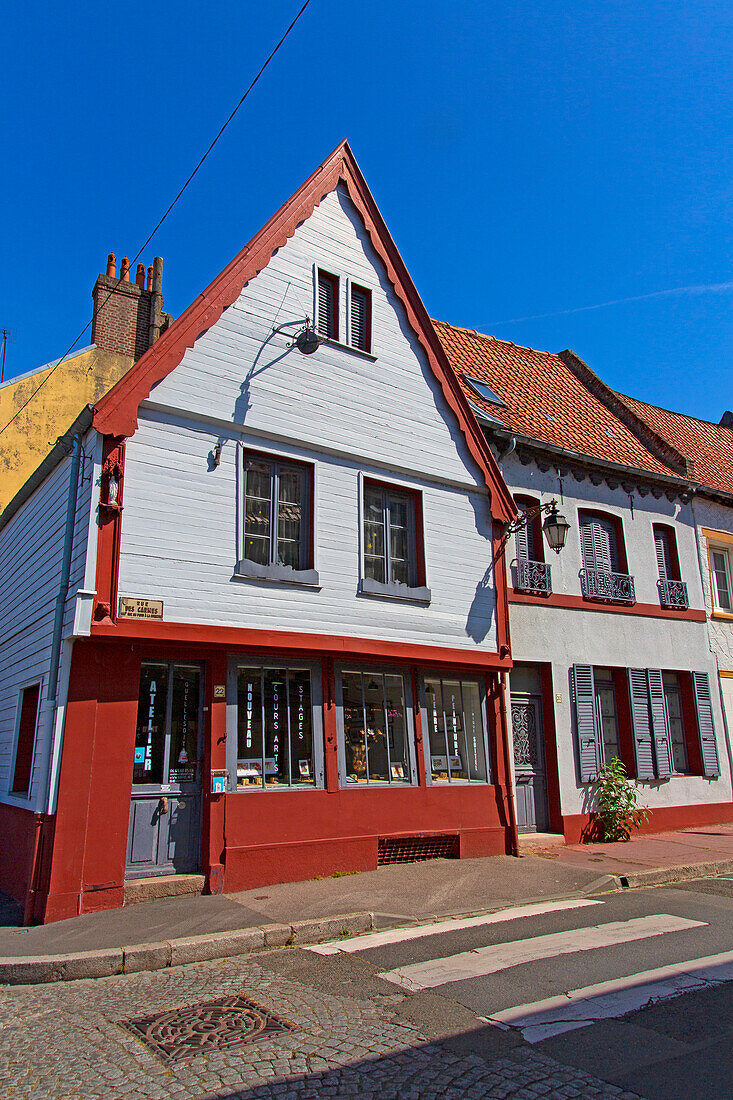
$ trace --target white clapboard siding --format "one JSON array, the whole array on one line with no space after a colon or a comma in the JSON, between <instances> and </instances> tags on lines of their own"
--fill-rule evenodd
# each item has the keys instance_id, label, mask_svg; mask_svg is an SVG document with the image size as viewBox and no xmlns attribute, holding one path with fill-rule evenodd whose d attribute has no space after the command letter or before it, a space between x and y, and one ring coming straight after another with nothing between
<instances>
[{"instance_id":1,"label":"white clapboard siding","mask_svg":"<svg viewBox=\"0 0 733 1100\"><path fill-rule=\"evenodd\" d=\"M344 454L356 453L445 479L480 484L480 476L404 312L348 196L340 190L330 194L243 291L239 298L185 355L181 364L154 388L150 398L157 403L295 439L306 445L325 446ZM314 264L340 275L340 338L345 339L346 276L372 290L372 348L375 358L334 345L324 345L311 357L286 348L288 337L280 333L266 343L273 325L314 315Z\"/></svg>"},{"instance_id":2,"label":"white clapboard siding","mask_svg":"<svg viewBox=\"0 0 733 1100\"><path fill-rule=\"evenodd\" d=\"M56 596L59 589L71 459L67 456L51 473L0 532L0 715L0 800L6 797L11 778L18 699L21 688L36 681L42 684L30 796L24 803L35 809L41 794L38 788L40 767L46 746L42 741L43 731L47 729L47 692ZM79 481L69 591L73 593L84 584L92 492L91 477ZM69 601L63 632L69 635L73 618L73 601ZM91 461L84 472L91 474Z\"/></svg>"},{"instance_id":3,"label":"white clapboard siding","mask_svg":"<svg viewBox=\"0 0 733 1100\"><path fill-rule=\"evenodd\" d=\"M316 562L321 590L232 579L237 559L237 463L242 461L241 433L224 438L220 467L209 471L207 457L219 435L213 429L151 411L141 413L139 430L127 443L119 594L163 599L165 620L372 638L496 650L495 603L491 559L491 527L487 494L402 476L402 483L422 491L427 579L433 595L430 607L358 596L360 531L359 526L360 472L388 476L363 464L292 446L286 453L316 464ZM262 440L245 440L258 448Z\"/></svg>"}]
</instances>

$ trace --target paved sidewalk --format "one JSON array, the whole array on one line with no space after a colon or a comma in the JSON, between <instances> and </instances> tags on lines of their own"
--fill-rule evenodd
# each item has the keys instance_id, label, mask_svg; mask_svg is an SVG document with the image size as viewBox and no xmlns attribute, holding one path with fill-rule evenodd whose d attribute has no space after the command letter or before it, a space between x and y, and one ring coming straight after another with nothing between
<instances>
[{"instance_id":1,"label":"paved sidewalk","mask_svg":"<svg viewBox=\"0 0 733 1100\"><path fill-rule=\"evenodd\" d=\"M622 884L630 886L673 882L729 870L733 873L733 823L692 828L650 835L636 835L628 842L571 845L542 852L544 858L554 860L563 867L609 874L625 880Z\"/></svg>"},{"instance_id":2,"label":"paved sidewalk","mask_svg":"<svg viewBox=\"0 0 733 1100\"><path fill-rule=\"evenodd\" d=\"M282 883L230 895L169 898L26 929L17 926L17 910L12 905L0 906L0 961L63 955L78 958L82 953L126 948L141 944L154 946L152 969L198 958L212 958L258 948L257 929L270 925L270 939L265 932L264 945L288 941L289 932L283 926L346 915L374 914L375 928L494 910L528 902L587 895L628 886L680 881L733 870L733 823L634 838L629 843L577 845L550 849L539 854L466 860L443 860L380 867L373 871L296 883ZM233 937L228 947L223 934L250 929L253 933L252 943ZM113 973L130 964L107 959L99 973ZM353 932L364 926L355 919L350 926L344 917L344 927ZM141 952L133 969L147 969ZM320 938L316 927L308 936L311 943ZM21 979L7 977L3 980L41 980L37 976ZM282 938L276 940L272 925L277 925ZM186 940L197 941L189 951ZM306 941L294 933L290 939Z\"/></svg>"}]
</instances>

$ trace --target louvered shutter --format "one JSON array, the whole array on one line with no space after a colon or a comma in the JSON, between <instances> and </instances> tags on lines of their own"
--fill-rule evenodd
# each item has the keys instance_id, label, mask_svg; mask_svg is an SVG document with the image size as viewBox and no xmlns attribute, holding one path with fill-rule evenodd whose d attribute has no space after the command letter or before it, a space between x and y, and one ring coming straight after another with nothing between
<instances>
[{"instance_id":1,"label":"louvered shutter","mask_svg":"<svg viewBox=\"0 0 733 1100\"><path fill-rule=\"evenodd\" d=\"M370 351L369 314L369 292L359 287L353 286L351 290L350 313L350 339L351 345L365 351Z\"/></svg>"},{"instance_id":2,"label":"louvered shutter","mask_svg":"<svg viewBox=\"0 0 733 1100\"><path fill-rule=\"evenodd\" d=\"M325 273L319 271L318 278L318 330L324 336L336 339L338 335L337 326L337 281Z\"/></svg>"},{"instance_id":3,"label":"louvered shutter","mask_svg":"<svg viewBox=\"0 0 733 1100\"><path fill-rule=\"evenodd\" d=\"M672 575L671 564L671 559L668 536L666 532L657 529L654 533L657 562L659 579L664 581L670 579Z\"/></svg>"},{"instance_id":4,"label":"louvered shutter","mask_svg":"<svg viewBox=\"0 0 733 1100\"><path fill-rule=\"evenodd\" d=\"M647 670L632 667L628 670L631 708L637 773L637 779L646 780L655 778L650 712Z\"/></svg>"},{"instance_id":5,"label":"louvered shutter","mask_svg":"<svg viewBox=\"0 0 733 1100\"><path fill-rule=\"evenodd\" d=\"M648 669L647 674L654 746L656 762L656 774L658 778L665 778L671 776L673 769L671 739L665 701L661 669Z\"/></svg>"},{"instance_id":6,"label":"louvered shutter","mask_svg":"<svg viewBox=\"0 0 733 1100\"><path fill-rule=\"evenodd\" d=\"M578 742L580 779L582 783L592 782L597 778L601 759L598 740L598 726L596 710L593 670L591 666L575 665L573 669L573 678Z\"/></svg>"},{"instance_id":7,"label":"louvered shutter","mask_svg":"<svg viewBox=\"0 0 733 1100\"><path fill-rule=\"evenodd\" d=\"M704 775L708 777L716 777L720 775L720 769L712 713L712 707L708 673L692 672L694 689Z\"/></svg>"},{"instance_id":8,"label":"louvered shutter","mask_svg":"<svg viewBox=\"0 0 733 1100\"><path fill-rule=\"evenodd\" d=\"M585 569L595 570L597 568L596 563L595 546L593 528L593 521L586 518L581 519L580 534L583 565Z\"/></svg>"}]
</instances>

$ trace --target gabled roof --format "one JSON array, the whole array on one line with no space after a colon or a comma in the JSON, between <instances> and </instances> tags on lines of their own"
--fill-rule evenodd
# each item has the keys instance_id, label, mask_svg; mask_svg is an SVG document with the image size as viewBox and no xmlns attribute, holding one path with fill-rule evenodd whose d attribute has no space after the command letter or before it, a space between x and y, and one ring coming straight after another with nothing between
<instances>
[{"instance_id":1,"label":"gabled roof","mask_svg":"<svg viewBox=\"0 0 733 1100\"><path fill-rule=\"evenodd\" d=\"M95 406L94 427L102 434L130 437L136 429L139 404L148 397L153 386L172 372L195 341L219 319L225 309L236 301L246 283L266 267L274 251L283 246L299 225L308 218L324 197L342 183L346 188L399 299L464 436L470 452L482 472L491 496L491 510L494 518L505 522L517 512L495 459L470 408L465 395L450 366L429 317L347 143L343 141L219 275L127 373Z\"/></svg>"},{"instance_id":2,"label":"gabled roof","mask_svg":"<svg viewBox=\"0 0 733 1100\"><path fill-rule=\"evenodd\" d=\"M691 465L691 478L699 484L728 493L733 493L733 429L645 403L619 393L620 398L635 414L648 423L677 449L683 453Z\"/></svg>"},{"instance_id":3,"label":"gabled roof","mask_svg":"<svg viewBox=\"0 0 733 1100\"><path fill-rule=\"evenodd\" d=\"M606 385L572 352L551 353L528 348L435 320L435 328L465 393L476 407L514 433L596 459L668 477L686 478L687 463L672 439L658 430L654 423L643 419ZM482 400L463 378L464 373L486 381L504 402L504 406Z\"/></svg>"}]
</instances>

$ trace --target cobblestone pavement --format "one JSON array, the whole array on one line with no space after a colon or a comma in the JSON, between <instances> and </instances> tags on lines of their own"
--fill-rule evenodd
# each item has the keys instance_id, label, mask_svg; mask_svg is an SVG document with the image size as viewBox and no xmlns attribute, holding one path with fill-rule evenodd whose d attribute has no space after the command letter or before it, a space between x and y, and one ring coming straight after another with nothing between
<instances>
[{"instance_id":1,"label":"cobblestone pavement","mask_svg":"<svg viewBox=\"0 0 733 1100\"><path fill-rule=\"evenodd\" d=\"M472 1054L460 1055L424 1038L416 1027L398 1017L394 1005L358 998L358 982L354 983L354 996L335 995L269 971L262 955L259 962L245 957L114 978L0 989L0 1096L49 1100L100 1098L119 1100L213 1100L337 1097L419 1100L463 1098L609 1097L630 1100L633 1095L521 1046L490 1062ZM279 1032L239 1049L205 1053L167 1065L118 1021L225 996L247 996L293 1025L293 1030Z\"/></svg>"}]
</instances>

